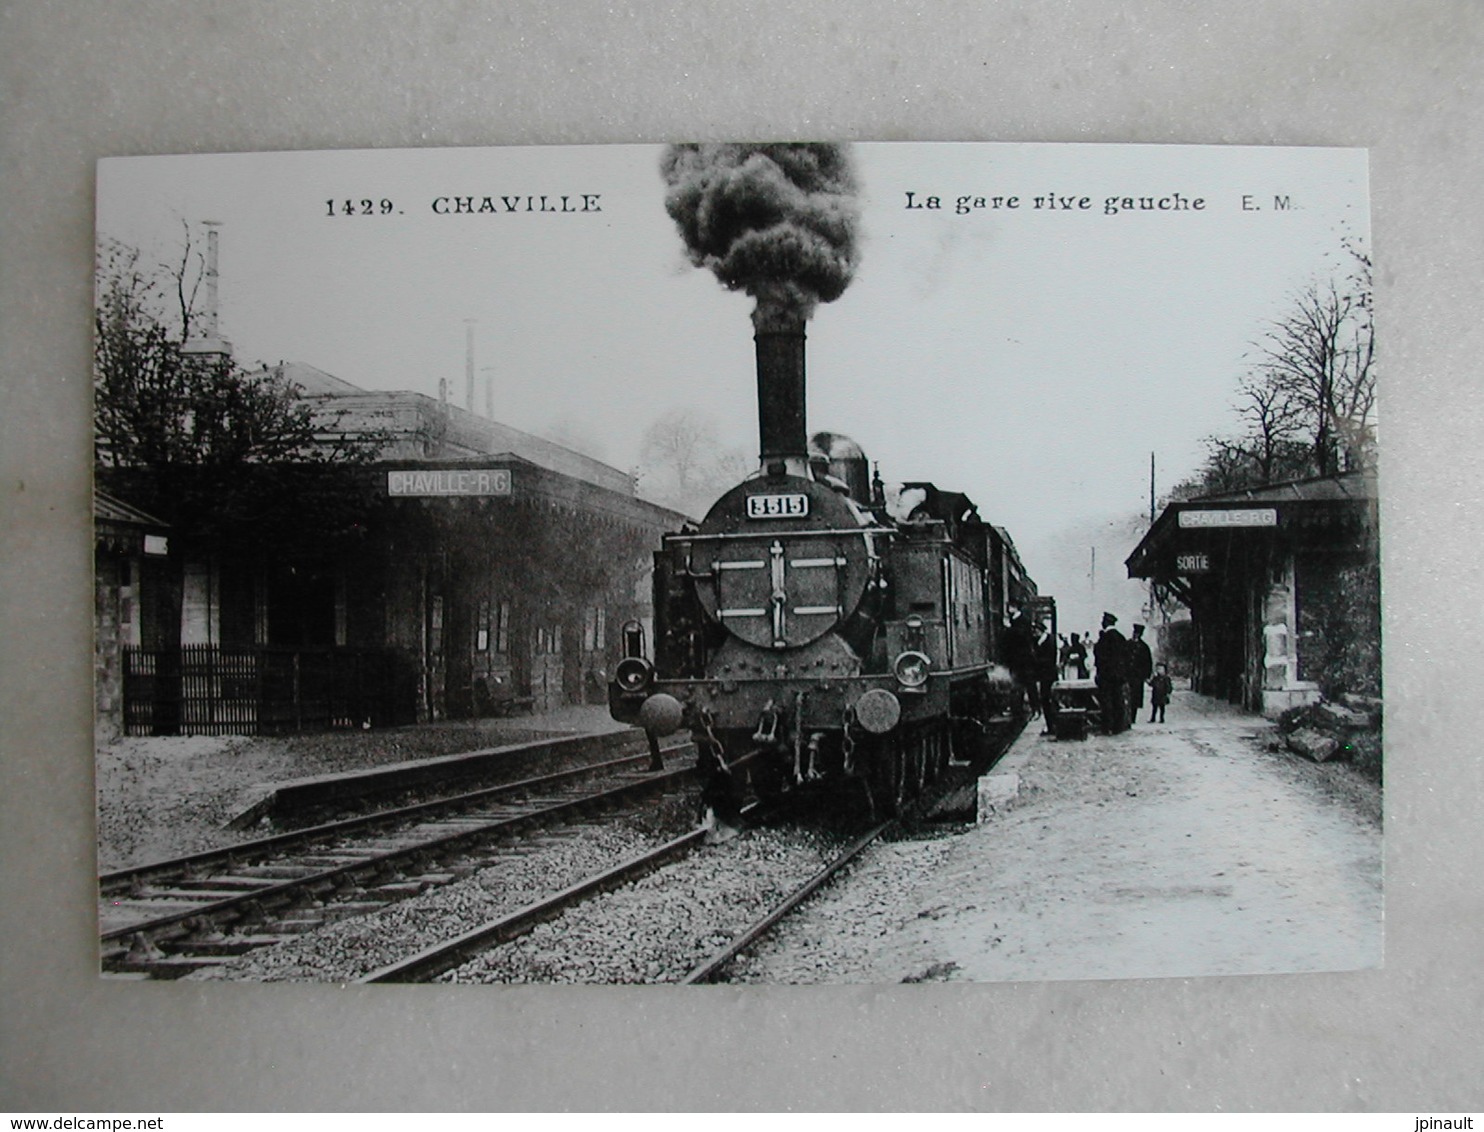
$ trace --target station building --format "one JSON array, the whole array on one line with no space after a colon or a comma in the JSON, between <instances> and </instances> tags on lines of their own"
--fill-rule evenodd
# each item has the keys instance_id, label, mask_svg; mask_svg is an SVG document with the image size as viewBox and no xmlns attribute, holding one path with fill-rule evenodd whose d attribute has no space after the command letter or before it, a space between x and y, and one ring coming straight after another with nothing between
<instances>
[{"instance_id":1,"label":"station building","mask_svg":"<svg viewBox=\"0 0 1484 1132\"><path fill-rule=\"evenodd\" d=\"M1345 691L1379 695L1380 647L1379 550L1375 475L1356 472L1193 498L1168 505L1126 561L1129 576L1154 582L1157 593L1172 595L1190 609L1194 642L1192 688L1269 715Z\"/></svg>"},{"instance_id":2,"label":"station building","mask_svg":"<svg viewBox=\"0 0 1484 1132\"><path fill-rule=\"evenodd\" d=\"M255 733L327 726L360 727L486 715L605 700L608 676L622 651L620 628L628 621L651 622L651 552L686 516L637 498L632 476L584 455L420 393L367 391L311 367L283 364L270 372L297 385L323 444L345 437L376 437L379 455L369 463L284 466L263 477L263 507L293 538L215 542L158 521L129 501L149 499L147 476L125 469L99 469L95 505L97 584L96 704L99 735Z\"/></svg>"}]
</instances>

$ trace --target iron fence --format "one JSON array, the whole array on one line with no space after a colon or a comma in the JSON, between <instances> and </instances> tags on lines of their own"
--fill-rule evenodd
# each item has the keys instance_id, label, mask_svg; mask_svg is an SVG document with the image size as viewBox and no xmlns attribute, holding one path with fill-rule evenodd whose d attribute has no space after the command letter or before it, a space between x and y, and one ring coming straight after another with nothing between
<instances>
[{"instance_id":1,"label":"iron fence","mask_svg":"<svg viewBox=\"0 0 1484 1132\"><path fill-rule=\"evenodd\" d=\"M396 655L388 650L324 648L228 648L206 645L190 645L175 649L128 648L124 652L123 683L124 728L127 735L177 735L273 734L297 731L385 726L411 721L414 689L402 673Z\"/></svg>"}]
</instances>

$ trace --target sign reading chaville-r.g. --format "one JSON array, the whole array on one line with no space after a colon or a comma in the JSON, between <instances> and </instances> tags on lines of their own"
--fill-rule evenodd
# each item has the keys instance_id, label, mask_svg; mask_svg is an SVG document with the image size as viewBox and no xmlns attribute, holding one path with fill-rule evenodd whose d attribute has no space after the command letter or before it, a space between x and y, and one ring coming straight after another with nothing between
<instances>
[{"instance_id":1,"label":"sign reading chaville-r.g.","mask_svg":"<svg viewBox=\"0 0 1484 1132\"><path fill-rule=\"evenodd\" d=\"M389 496L508 496L511 492L511 473L509 469L453 469L423 470L395 470L387 472L387 491Z\"/></svg>"},{"instance_id":2,"label":"sign reading chaville-r.g.","mask_svg":"<svg viewBox=\"0 0 1484 1132\"><path fill-rule=\"evenodd\" d=\"M1277 525L1277 511L1273 508L1246 508L1242 509L1218 509L1186 510L1179 513L1178 525L1182 528L1243 527L1273 527Z\"/></svg>"}]
</instances>

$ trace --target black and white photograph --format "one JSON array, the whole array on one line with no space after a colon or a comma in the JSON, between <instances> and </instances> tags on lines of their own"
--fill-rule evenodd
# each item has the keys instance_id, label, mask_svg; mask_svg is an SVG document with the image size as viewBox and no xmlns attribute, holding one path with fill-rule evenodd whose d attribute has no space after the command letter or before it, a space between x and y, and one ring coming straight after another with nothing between
<instances>
[{"instance_id":1,"label":"black and white photograph","mask_svg":"<svg viewBox=\"0 0 1484 1132\"><path fill-rule=\"evenodd\" d=\"M1368 970L1383 965L1381 591L1373 273L1365 149L1316 147L858 142L352 150L105 158L98 163L94 380L95 716L99 965L110 980L479 984L880 984L1166 978Z\"/></svg>"}]
</instances>

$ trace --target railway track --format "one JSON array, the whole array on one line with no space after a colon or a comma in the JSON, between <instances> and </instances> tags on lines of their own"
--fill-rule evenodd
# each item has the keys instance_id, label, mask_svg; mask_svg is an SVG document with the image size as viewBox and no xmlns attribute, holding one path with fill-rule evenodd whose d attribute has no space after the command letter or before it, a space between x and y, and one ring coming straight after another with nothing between
<instances>
[{"instance_id":1,"label":"railway track","mask_svg":"<svg viewBox=\"0 0 1484 1132\"><path fill-rule=\"evenodd\" d=\"M832 860L747 929L694 968L681 980L682 984L691 985L708 983L715 980L731 962L764 936L785 917L854 860L869 846L898 824L895 819L878 824L854 840Z\"/></svg>"},{"instance_id":2,"label":"railway track","mask_svg":"<svg viewBox=\"0 0 1484 1132\"><path fill-rule=\"evenodd\" d=\"M648 759L641 755L286 833L223 850L104 876L104 970L120 976L326 979L363 982L536 981L701 983L724 980L728 965L898 822L877 822L860 834L862 814L839 814L825 825L756 822L750 835L699 854L706 831L675 826L683 811L632 807L666 777L633 773ZM584 813L629 804L625 819L574 836ZM596 773L614 777L602 792L578 785ZM236 959L277 943L261 955ZM954 788L947 775L938 790Z\"/></svg>"},{"instance_id":3,"label":"railway track","mask_svg":"<svg viewBox=\"0 0 1484 1132\"><path fill-rule=\"evenodd\" d=\"M481 957L532 932L537 927L690 855L705 844L705 831L696 829L569 885L558 892L486 921L459 935L361 976L357 982L428 982L456 971L466 964L478 968ZM701 962L684 964L683 979L669 975L659 981L703 984L725 978L727 966L827 883L862 852L901 823L895 819L874 823L799 884L774 901L746 927L730 930L727 942L711 951ZM991 762L1008 746L1019 728L1009 728L996 736ZM917 813L930 808L935 798L923 798ZM758 803L748 809L757 817ZM655 880L666 884L663 872ZM939 783L939 792L951 782Z\"/></svg>"},{"instance_id":4,"label":"railway track","mask_svg":"<svg viewBox=\"0 0 1484 1132\"><path fill-rule=\"evenodd\" d=\"M707 832L704 828L697 828L541 900L481 925L453 939L434 946L357 979L358 983L410 983L429 982L489 949L517 938L538 924L557 917L590 897L629 882L696 848L703 843Z\"/></svg>"},{"instance_id":5,"label":"railway track","mask_svg":"<svg viewBox=\"0 0 1484 1132\"><path fill-rule=\"evenodd\" d=\"M328 921L362 914L462 877L495 862L501 846L543 828L582 821L596 812L631 804L691 781L693 772L689 764L660 772L642 772L648 756L633 756L315 826L186 857L108 873L100 878L100 938L103 970L108 974L176 978L306 932ZM596 776L607 776L600 785L583 784Z\"/></svg>"},{"instance_id":6,"label":"railway track","mask_svg":"<svg viewBox=\"0 0 1484 1132\"><path fill-rule=\"evenodd\" d=\"M705 844L707 830L697 828L533 903L358 978L359 983L416 983L432 981L498 947L531 932L537 925L557 918L591 900L687 856ZM803 882L770 905L764 913L677 981L686 985L715 981L733 959L766 935L768 931L897 823L884 821L858 837Z\"/></svg>"}]
</instances>

